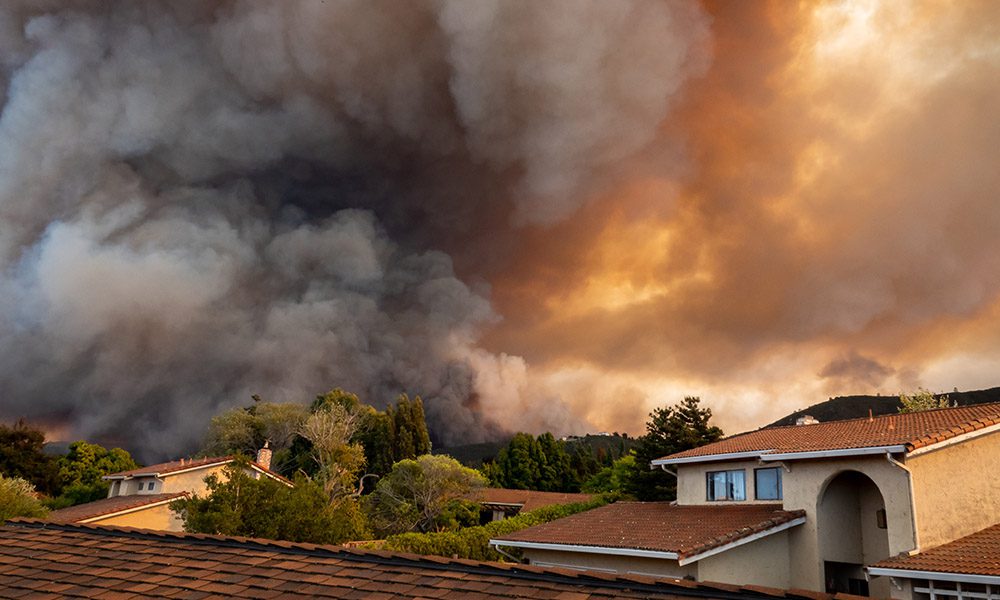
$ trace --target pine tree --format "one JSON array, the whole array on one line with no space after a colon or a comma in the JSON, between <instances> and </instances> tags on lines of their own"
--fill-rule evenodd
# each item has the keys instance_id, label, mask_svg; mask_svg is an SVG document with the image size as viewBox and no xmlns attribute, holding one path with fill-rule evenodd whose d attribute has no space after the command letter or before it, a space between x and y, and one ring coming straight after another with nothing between
<instances>
[{"instance_id":1,"label":"pine tree","mask_svg":"<svg viewBox=\"0 0 1000 600\"><path fill-rule=\"evenodd\" d=\"M700 399L696 397L686 397L679 405L657 408L652 412L646 425L647 433L640 438L636 451L636 461L629 480L629 491L640 500L672 500L676 498L676 477L659 469L653 470L649 468L651 460L717 441L723 436L722 430L710 424L711 409L699 407Z\"/></svg>"}]
</instances>

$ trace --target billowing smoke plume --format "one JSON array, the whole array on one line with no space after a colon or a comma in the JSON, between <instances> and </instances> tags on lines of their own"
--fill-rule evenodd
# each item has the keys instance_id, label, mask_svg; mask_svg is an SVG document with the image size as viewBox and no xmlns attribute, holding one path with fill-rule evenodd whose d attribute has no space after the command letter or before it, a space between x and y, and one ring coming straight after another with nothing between
<instances>
[{"instance_id":1,"label":"billowing smoke plume","mask_svg":"<svg viewBox=\"0 0 1000 600\"><path fill-rule=\"evenodd\" d=\"M495 307L509 319L490 336L489 345L520 353L539 371L591 392L574 405L578 415L603 415L606 397L642 398L643 394L615 392L622 384L639 388L648 399L642 406L675 402L685 394L700 394L730 433L757 426L835 394L910 392L920 385L943 392L996 386L1000 341L1000 4L987 0L948 4L922 0L834 0L800 3L776 2L705 2L712 16L713 64L707 75L688 85L683 102L664 126L664 135L682 132L693 168L683 178L659 175L629 183L612 202L590 204L576 217L522 243L523 252L505 276L493 278ZM589 249L576 255L560 250L567 244Z\"/></svg>"},{"instance_id":2,"label":"billowing smoke plume","mask_svg":"<svg viewBox=\"0 0 1000 600\"><path fill-rule=\"evenodd\" d=\"M504 428L565 429L578 425L561 402L529 387L523 359L478 348L481 331L498 320L478 268L517 244L517 228L559 221L613 186L645 156L674 152L658 133L686 82L708 67L708 18L697 5L673 2L353 1L118 2L114 1L5 1L0 8L0 321L0 416L55 417L71 423L76 435L109 435L141 444L151 456L174 453L198 439L209 417L222 408L244 404L252 392L274 401L303 401L335 385L356 391L378 405L402 391L423 395L440 442L476 441ZM451 257L465 265L459 278Z\"/></svg>"}]
</instances>

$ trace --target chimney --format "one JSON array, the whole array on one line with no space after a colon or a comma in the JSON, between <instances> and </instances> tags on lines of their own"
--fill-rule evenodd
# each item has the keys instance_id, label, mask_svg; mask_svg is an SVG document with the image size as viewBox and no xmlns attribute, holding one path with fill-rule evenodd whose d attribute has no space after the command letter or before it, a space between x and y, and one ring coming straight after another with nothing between
<instances>
[{"instance_id":1,"label":"chimney","mask_svg":"<svg viewBox=\"0 0 1000 600\"><path fill-rule=\"evenodd\" d=\"M271 460L272 456L272 452L269 448L269 441L265 441L264 446L258 450L256 461L260 466L266 469L270 469Z\"/></svg>"},{"instance_id":2,"label":"chimney","mask_svg":"<svg viewBox=\"0 0 1000 600\"><path fill-rule=\"evenodd\" d=\"M810 415L804 415L798 418L797 418L795 423L797 426L804 425L808 425L817 424L821 421Z\"/></svg>"}]
</instances>

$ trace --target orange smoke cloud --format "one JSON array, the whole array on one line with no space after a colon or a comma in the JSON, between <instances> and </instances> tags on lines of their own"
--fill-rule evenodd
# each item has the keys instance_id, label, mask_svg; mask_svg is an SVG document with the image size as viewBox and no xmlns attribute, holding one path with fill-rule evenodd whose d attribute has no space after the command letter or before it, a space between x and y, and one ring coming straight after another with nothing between
<instances>
[{"instance_id":1,"label":"orange smoke cloud","mask_svg":"<svg viewBox=\"0 0 1000 600\"><path fill-rule=\"evenodd\" d=\"M487 345L525 356L540 384L561 390L565 401L601 428L635 431L652 405L677 402L683 394L700 394L731 430L751 427L836 393L893 393L920 385L943 390L990 385L1000 340L1000 204L995 192L1000 188L1000 117L1000 8L994 3L866 2L711 4L714 63L705 77L691 84L674 117L662 127L660 145L638 161L628 182L559 226L527 232L515 261L493 281L495 302L505 321L492 332Z\"/></svg>"}]
</instances>

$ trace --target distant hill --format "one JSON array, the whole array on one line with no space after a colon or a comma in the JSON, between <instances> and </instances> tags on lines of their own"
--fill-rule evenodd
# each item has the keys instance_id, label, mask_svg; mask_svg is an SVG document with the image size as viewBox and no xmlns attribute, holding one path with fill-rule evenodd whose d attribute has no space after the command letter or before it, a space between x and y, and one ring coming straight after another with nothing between
<instances>
[{"instance_id":1,"label":"distant hill","mask_svg":"<svg viewBox=\"0 0 1000 600\"><path fill-rule=\"evenodd\" d=\"M797 419L805 415L810 415L822 422L867 417L870 409L873 416L896 413L900 407L898 396L875 396L857 395L836 397L790 414L767 426L767 427L788 425L794 425ZM960 392L950 392L946 394L950 401L960 406L1000 402L1000 386L991 389Z\"/></svg>"},{"instance_id":2,"label":"distant hill","mask_svg":"<svg viewBox=\"0 0 1000 600\"><path fill-rule=\"evenodd\" d=\"M498 441L447 447L433 448L431 453L447 455L457 460L464 465L477 469L483 465L484 461L489 460L493 460L502 448L510 442L509 438Z\"/></svg>"},{"instance_id":3,"label":"distant hill","mask_svg":"<svg viewBox=\"0 0 1000 600\"><path fill-rule=\"evenodd\" d=\"M567 451L572 453L575 446L580 445L588 446L597 460L601 461L608 456L614 459L620 456L623 452L627 452L637 444L637 438L621 434L613 434L588 434L581 436L571 436L565 439ZM434 448L432 453L449 455L465 465L474 468L479 468L485 462L494 460L500 450L510 442L510 438L499 441L448 447Z\"/></svg>"}]
</instances>

